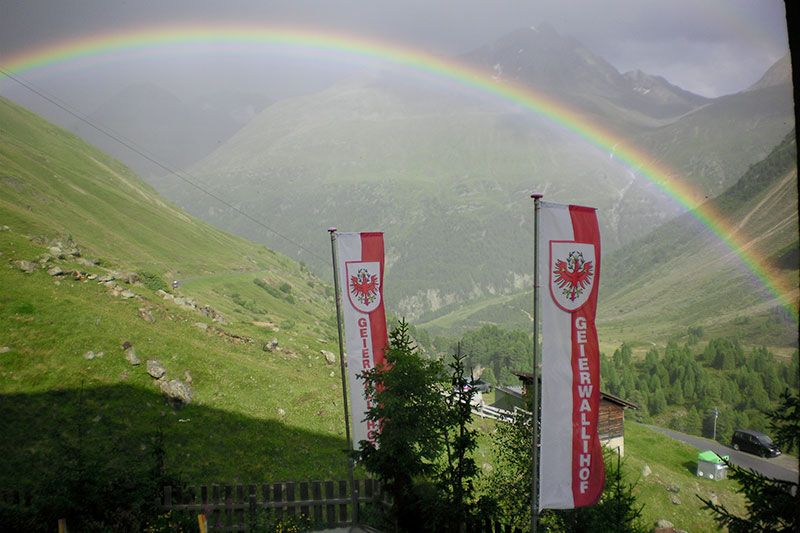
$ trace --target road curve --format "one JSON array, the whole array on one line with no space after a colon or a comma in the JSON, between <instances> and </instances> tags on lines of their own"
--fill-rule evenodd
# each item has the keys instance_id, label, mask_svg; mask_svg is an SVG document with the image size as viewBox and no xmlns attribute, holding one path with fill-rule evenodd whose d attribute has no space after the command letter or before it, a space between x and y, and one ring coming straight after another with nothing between
<instances>
[{"instance_id":1,"label":"road curve","mask_svg":"<svg viewBox=\"0 0 800 533\"><path fill-rule=\"evenodd\" d=\"M701 451L711 450L720 455L729 455L731 463L754 470L769 478L798 482L798 460L792 456L782 455L770 459L762 458L743 452L734 450L713 440L651 425L644 425L674 439L688 444L697 448Z\"/></svg>"}]
</instances>

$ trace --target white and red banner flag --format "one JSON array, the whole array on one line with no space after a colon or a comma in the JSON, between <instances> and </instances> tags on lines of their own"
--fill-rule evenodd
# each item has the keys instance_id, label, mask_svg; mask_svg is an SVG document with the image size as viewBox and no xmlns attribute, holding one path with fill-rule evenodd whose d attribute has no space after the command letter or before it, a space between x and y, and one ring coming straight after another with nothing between
<instances>
[{"instance_id":1,"label":"white and red banner flag","mask_svg":"<svg viewBox=\"0 0 800 533\"><path fill-rule=\"evenodd\" d=\"M373 422L362 421L369 406L365 395L364 382L356 377L362 372L383 364L388 340L383 298L384 252L383 232L365 232L361 233L337 233L337 256L346 351L350 397L353 448L358 450L361 439L375 443L378 429Z\"/></svg>"},{"instance_id":2,"label":"white and red banner flag","mask_svg":"<svg viewBox=\"0 0 800 533\"><path fill-rule=\"evenodd\" d=\"M539 214L539 275L542 342L541 431L539 490L539 508L564 509L592 505L598 500L604 487L605 477L602 449L598 433L600 397L600 361L595 319L600 269L600 240L596 209L588 207L541 202Z\"/></svg>"}]
</instances>

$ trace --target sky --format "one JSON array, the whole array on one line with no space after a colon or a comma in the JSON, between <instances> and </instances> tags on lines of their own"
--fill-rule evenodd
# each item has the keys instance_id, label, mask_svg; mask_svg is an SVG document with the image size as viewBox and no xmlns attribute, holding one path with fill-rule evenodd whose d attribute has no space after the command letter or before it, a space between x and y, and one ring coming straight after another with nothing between
<instances>
[{"instance_id":1,"label":"sky","mask_svg":"<svg viewBox=\"0 0 800 533\"><path fill-rule=\"evenodd\" d=\"M445 56L455 56L485 45L518 28L547 22L561 34L572 37L623 72L634 69L660 75L682 88L710 97L736 92L752 84L788 50L784 3L780 0L575 0L567 2L560 0L286 0L0 0L0 62L22 51L61 40L127 28L186 22L244 22L276 26L313 28L380 40ZM332 82L358 72L363 64L259 50L260 57L231 56L222 61L201 50L196 54L165 54L149 58L94 65L70 65L28 74L28 80L81 109L137 80L149 80L185 96L218 90L259 91L276 99L319 90ZM25 91L0 79L0 92L13 97Z\"/></svg>"}]
</instances>

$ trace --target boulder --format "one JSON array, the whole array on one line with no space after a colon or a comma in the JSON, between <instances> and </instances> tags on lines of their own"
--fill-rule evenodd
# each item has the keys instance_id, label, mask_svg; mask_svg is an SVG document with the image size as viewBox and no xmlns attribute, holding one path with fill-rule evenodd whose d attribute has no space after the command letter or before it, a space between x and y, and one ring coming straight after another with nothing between
<instances>
[{"instance_id":1,"label":"boulder","mask_svg":"<svg viewBox=\"0 0 800 533\"><path fill-rule=\"evenodd\" d=\"M667 491L678 494L680 491L680 486L674 483L672 483L667 486Z\"/></svg>"},{"instance_id":2,"label":"boulder","mask_svg":"<svg viewBox=\"0 0 800 533\"><path fill-rule=\"evenodd\" d=\"M140 279L138 274L134 272L129 272L124 274L122 279L127 283L129 284L133 284L139 282Z\"/></svg>"},{"instance_id":3,"label":"boulder","mask_svg":"<svg viewBox=\"0 0 800 533\"><path fill-rule=\"evenodd\" d=\"M286 411L282 408L278 408L277 413L279 417L285 417L286 415Z\"/></svg>"},{"instance_id":4,"label":"boulder","mask_svg":"<svg viewBox=\"0 0 800 533\"><path fill-rule=\"evenodd\" d=\"M160 379L164 377L166 373L166 368L157 360L147 360L147 373L155 379Z\"/></svg>"},{"instance_id":5,"label":"boulder","mask_svg":"<svg viewBox=\"0 0 800 533\"><path fill-rule=\"evenodd\" d=\"M681 503L681 501L678 496L673 494L670 499L671 501L674 505L680 505Z\"/></svg>"},{"instance_id":6,"label":"boulder","mask_svg":"<svg viewBox=\"0 0 800 533\"><path fill-rule=\"evenodd\" d=\"M124 350L125 358L132 366L136 366L141 364L141 360L137 357L134 346L130 346Z\"/></svg>"},{"instance_id":7,"label":"boulder","mask_svg":"<svg viewBox=\"0 0 800 533\"><path fill-rule=\"evenodd\" d=\"M193 382L193 378L189 370L185 370L184 375L184 379L185 383L190 384Z\"/></svg>"},{"instance_id":8,"label":"boulder","mask_svg":"<svg viewBox=\"0 0 800 533\"><path fill-rule=\"evenodd\" d=\"M52 256L59 259L64 259L65 255L63 251L60 247L56 246L53 246L48 249L48 253Z\"/></svg>"},{"instance_id":9,"label":"boulder","mask_svg":"<svg viewBox=\"0 0 800 533\"><path fill-rule=\"evenodd\" d=\"M274 338L272 340L268 342L263 344L263 350L269 352L273 352L278 349L279 345L278 339Z\"/></svg>"},{"instance_id":10,"label":"boulder","mask_svg":"<svg viewBox=\"0 0 800 533\"><path fill-rule=\"evenodd\" d=\"M51 276L60 276L64 274L64 272L60 267L56 266L55 266L51 268L46 272Z\"/></svg>"},{"instance_id":11,"label":"boulder","mask_svg":"<svg viewBox=\"0 0 800 533\"><path fill-rule=\"evenodd\" d=\"M174 379L169 381L165 380L160 381L159 385L162 392L168 399L174 402L185 405L192 401L192 392L189 385L179 380Z\"/></svg>"},{"instance_id":12,"label":"boulder","mask_svg":"<svg viewBox=\"0 0 800 533\"><path fill-rule=\"evenodd\" d=\"M201 322L195 322L194 325L197 328L203 331L207 331L209 327L208 324Z\"/></svg>"},{"instance_id":13,"label":"boulder","mask_svg":"<svg viewBox=\"0 0 800 533\"><path fill-rule=\"evenodd\" d=\"M139 308L138 311L139 316L144 320L149 323L154 323L155 319L150 309L148 308Z\"/></svg>"},{"instance_id":14,"label":"boulder","mask_svg":"<svg viewBox=\"0 0 800 533\"><path fill-rule=\"evenodd\" d=\"M325 350L320 350L320 353L324 356L326 361L328 365L332 365L335 364L336 360L336 356L332 352Z\"/></svg>"},{"instance_id":15,"label":"boulder","mask_svg":"<svg viewBox=\"0 0 800 533\"><path fill-rule=\"evenodd\" d=\"M129 299L133 298L137 295L136 294L129 290L123 290L120 294L121 297L125 299Z\"/></svg>"},{"instance_id":16,"label":"boulder","mask_svg":"<svg viewBox=\"0 0 800 533\"><path fill-rule=\"evenodd\" d=\"M642 468L641 473L642 478L645 478L652 474L652 471L649 465L645 464Z\"/></svg>"},{"instance_id":17,"label":"boulder","mask_svg":"<svg viewBox=\"0 0 800 533\"><path fill-rule=\"evenodd\" d=\"M665 519L659 519L656 523L656 527L660 529L667 529L674 528L674 525L669 521Z\"/></svg>"},{"instance_id":18,"label":"boulder","mask_svg":"<svg viewBox=\"0 0 800 533\"><path fill-rule=\"evenodd\" d=\"M11 350L11 348L7 346L4 346L0 347L0 354L2 354L9 353Z\"/></svg>"},{"instance_id":19,"label":"boulder","mask_svg":"<svg viewBox=\"0 0 800 533\"><path fill-rule=\"evenodd\" d=\"M19 269L26 273L33 273L36 269L37 265L30 261L22 260L14 261L14 265Z\"/></svg>"}]
</instances>

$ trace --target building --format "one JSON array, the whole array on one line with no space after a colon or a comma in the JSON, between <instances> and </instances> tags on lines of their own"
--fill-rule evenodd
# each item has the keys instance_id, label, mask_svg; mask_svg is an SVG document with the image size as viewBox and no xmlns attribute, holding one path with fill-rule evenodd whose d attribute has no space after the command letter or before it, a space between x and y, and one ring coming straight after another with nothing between
<instances>
[{"instance_id":1,"label":"building","mask_svg":"<svg viewBox=\"0 0 800 533\"><path fill-rule=\"evenodd\" d=\"M601 396L598 426L600 439L603 445L612 450L618 450L620 456L624 456L624 410L629 409L638 409L638 405L623 399L601 391ZM495 406L510 410L515 406L521 408L525 406L524 398L527 393L528 387L534 378L532 373L512 371L522 382L522 386L495 387Z\"/></svg>"}]
</instances>

